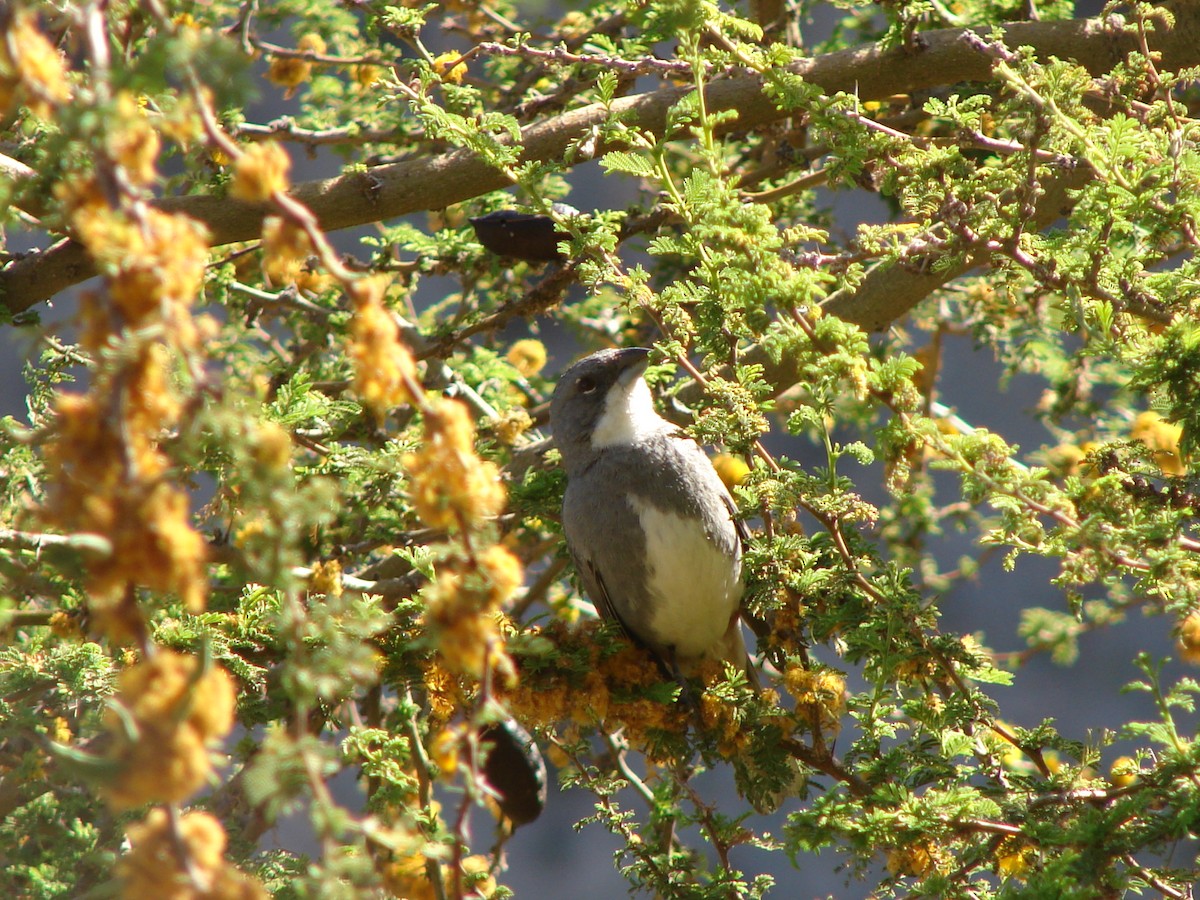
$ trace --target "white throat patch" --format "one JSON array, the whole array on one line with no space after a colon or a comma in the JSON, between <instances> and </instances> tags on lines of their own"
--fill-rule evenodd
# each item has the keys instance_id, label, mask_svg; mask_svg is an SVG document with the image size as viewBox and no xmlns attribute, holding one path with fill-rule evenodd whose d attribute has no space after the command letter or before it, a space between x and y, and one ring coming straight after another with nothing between
<instances>
[{"instance_id":1,"label":"white throat patch","mask_svg":"<svg viewBox=\"0 0 1200 900\"><path fill-rule=\"evenodd\" d=\"M619 382L611 388L606 399L604 410L594 428L591 441L593 449L634 444L638 440L671 430L672 426L655 412L650 391L643 378L637 377L630 386L625 386Z\"/></svg>"}]
</instances>

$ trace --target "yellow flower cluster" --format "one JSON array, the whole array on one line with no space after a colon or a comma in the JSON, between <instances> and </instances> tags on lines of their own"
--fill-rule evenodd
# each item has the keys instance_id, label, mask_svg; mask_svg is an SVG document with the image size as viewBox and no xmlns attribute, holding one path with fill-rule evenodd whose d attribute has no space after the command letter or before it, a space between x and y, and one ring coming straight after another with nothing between
<instances>
[{"instance_id":1,"label":"yellow flower cluster","mask_svg":"<svg viewBox=\"0 0 1200 900\"><path fill-rule=\"evenodd\" d=\"M406 900L433 900L440 895L428 878L428 857L418 851L399 856L385 865L382 874L385 887L392 896ZM491 873L492 864L488 856L473 855L462 859L461 866L464 886L468 889L465 896L487 900L496 894L497 884ZM442 884L449 884L453 878L445 865L439 865Z\"/></svg>"},{"instance_id":2,"label":"yellow flower cluster","mask_svg":"<svg viewBox=\"0 0 1200 900\"><path fill-rule=\"evenodd\" d=\"M379 66L367 64L351 65L350 73L355 84L360 88L365 89L370 87L378 81L384 76L384 69Z\"/></svg>"},{"instance_id":3,"label":"yellow flower cluster","mask_svg":"<svg viewBox=\"0 0 1200 900\"><path fill-rule=\"evenodd\" d=\"M156 177L156 164L161 145L159 135L151 125L143 108L129 92L121 92L117 98L117 126L110 129L107 136L109 156L120 164L131 184L142 187L149 185Z\"/></svg>"},{"instance_id":4,"label":"yellow flower cluster","mask_svg":"<svg viewBox=\"0 0 1200 900\"><path fill-rule=\"evenodd\" d=\"M1002 841L996 851L995 860L996 873L1001 877L1006 879L1010 878L1021 879L1027 876L1032 866L1036 861L1036 852L1033 847L1025 844L1017 837L1008 837Z\"/></svg>"},{"instance_id":5,"label":"yellow flower cluster","mask_svg":"<svg viewBox=\"0 0 1200 900\"><path fill-rule=\"evenodd\" d=\"M1200 665L1200 612L1192 612L1179 623L1176 645L1177 650L1184 661L1194 665Z\"/></svg>"},{"instance_id":6,"label":"yellow flower cluster","mask_svg":"<svg viewBox=\"0 0 1200 900\"><path fill-rule=\"evenodd\" d=\"M0 39L0 115L21 102L43 119L51 116L55 107L70 100L71 92L65 61L47 37L39 30L33 13L28 9L20 9L12 15Z\"/></svg>"},{"instance_id":7,"label":"yellow flower cluster","mask_svg":"<svg viewBox=\"0 0 1200 900\"><path fill-rule=\"evenodd\" d=\"M309 578L308 589L311 593L316 594L335 597L340 597L343 592L341 564L336 560L316 563Z\"/></svg>"},{"instance_id":8,"label":"yellow flower cluster","mask_svg":"<svg viewBox=\"0 0 1200 900\"><path fill-rule=\"evenodd\" d=\"M398 326L384 303L385 278L371 278L354 282L350 289L354 306L354 316L350 323L350 342L348 350L355 369L354 392L377 421L382 421L393 407L415 400L410 387L419 384L415 362L409 349L401 340Z\"/></svg>"},{"instance_id":9,"label":"yellow flower cluster","mask_svg":"<svg viewBox=\"0 0 1200 900\"><path fill-rule=\"evenodd\" d=\"M429 709L431 727L443 725L447 722L461 709L465 708L465 698L454 676L435 661L429 661L423 677Z\"/></svg>"},{"instance_id":10,"label":"yellow flower cluster","mask_svg":"<svg viewBox=\"0 0 1200 900\"><path fill-rule=\"evenodd\" d=\"M273 56L269 65L267 75L269 81L288 89L285 95L290 97L297 87L311 79L314 63L301 57L283 56ZM299 51L320 55L325 53L326 45L323 39L314 32L302 36L296 45Z\"/></svg>"},{"instance_id":11,"label":"yellow flower cluster","mask_svg":"<svg viewBox=\"0 0 1200 900\"><path fill-rule=\"evenodd\" d=\"M464 404L454 400L434 397L425 413L424 443L418 450L405 456L404 463L411 476L411 498L418 514L427 525L433 528L472 528L499 514L506 500L506 492L496 465L477 456L474 449L475 427Z\"/></svg>"},{"instance_id":12,"label":"yellow flower cluster","mask_svg":"<svg viewBox=\"0 0 1200 900\"><path fill-rule=\"evenodd\" d=\"M819 727L822 732L836 734L840 731L842 717L846 700L846 687L844 677L831 670L814 670L796 665L787 667L783 678L784 687L796 700L798 714L807 719L813 727Z\"/></svg>"},{"instance_id":13,"label":"yellow flower cluster","mask_svg":"<svg viewBox=\"0 0 1200 900\"><path fill-rule=\"evenodd\" d=\"M287 153L279 143L271 141L253 144L246 148L236 162L233 179L229 189L230 194L237 199L252 203L268 202L275 193L287 190L291 161Z\"/></svg>"},{"instance_id":14,"label":"yellow flower cluster","mask_svg":"<svg viewBox=\"0 0 1200 900\"><path fill-rule=\"evenodd\" d=\"M124 211L109 207L95 183L84 183L65 190L73 234L85 247L106 279L111 297L129 325L137 327L161 320L172 325L171 338L177 345L189 346L196 341L195 328L185 316L201 287L208 259L208 236L204 227L188 217L151 208L141 210L135 219Z\"/></svg>"},{"instance_id":15,"label":"yellow flower cluster","mask_svg":"<svg viewBox=\"0 0 1200 900\"><path fill-rule=\"evenodd\" d=\"M1131 428L1130 435L1134 440L1140 441L1152 451L1154 459L1164 474L1178 476L1187 474L1187 470L1182 461L1180 454L1181 426L1165 421L1157 412L1147 411L1136 416Z\"/></svg>"},{"instance_id":16,"label":"yellow flower cluster","mask_svg":"<svg viewBox=\"0 0 1200 900\"><path fill-rule=\"evenodd\" d=\"M487 668L506 676L512 676L512 662L503 651L500 607L512 597L523 581L523 569L519 560L503 546L493 545L475 555L474 559L446 569L440 573L428 607L428 620L436 637L442 661L448 670L481 678Z\"/></svg>"},{"instance_id":17,"label":"yellow flower cluster","mask_svg":"<svg viewBox=\"0 0 1200 900\"><path fill-rule=\"evenodd\" d=\"M712 464L725 487L732 492L733 488L744 483L750 472L748 464L741 458L728 453L720 453L712 459Z\"/></svg>"},{"instance_id":18,"label":"yellow flower cluster","mask_svg":"<svg viewBox=\"0 0 1200 900\"><path fill-rule=\"evenodd\" d=\"M647 689L659 683L663 676L647 652L631 644L603 659L594 632L601 624L596 622L584 627L570 627L556 621L545 630L545 636L566 654L585 656L582 679L567 670L540 673L536 686L525 680L498 689L500 699L519 721L537 726L551 726L565 722L584 724L607 723L609 727L623 726L625 735L632 745L642 747L648 745L651 732L681 732L687 728L687 717L680 716L673 705L644 698Z\"/></svg>"},{"instance_id":19,"label":"yellow flower cluster","mask_svg":"<svg viewBox=\"0 0 1200 900\"><path fill-rule=\"evenodd\" d=\"M743 752L748 743L748 734L742 729L737 706L733 703L709 691L701 695L699 706L700 717L706 729L717 733L717 750L724 758L731 759Z\"/></svg>"},{"instance_id":20,"label":"yellow flower cluster","mask_svg":"<svg viewBox=\"0 0 1200 900\"><path fill-rule=\"evenodd\" d=\"M55 439L45 449L48 491L43 516L66 531L101 534L111 541L112 553L90 563L89 589L98 626L120 641L136 635L140 619L136 610L118 602L128 584L141 584L155 591L177 593L193 612L204 608L207 585L205 570L206 546L202 535L191 526L187 495L163 479L169 462L157 444L162 431L176 421L179 407L166 382L167 352L162 345L146 344L116 377L99 379L89 395L61 394L54 403L57 414ZM120 413L115 417L110 410L114 404Z\"/></svg>"},{"instance_id":21,"label":"yellow flower cluster","mask_svg":"<svg viewBox=\"0 0 1200 900\"><path fill-rule=\"evenodd\" d=\"M523 339L515 342L510 348L506 356L507 361L525 377L531 377L539 373L547 363L547 350L541 341L534 339Z\"/></svg>"},{"instance_id":22,"label":"yellow flower cluster","mask_svg":"<svg viewBox=\"0 0 1200 900\"><path fill-rule=\"evenodd\" d=\"M497 438L505 445L512 446L523 433L533 426L533 419L525 409L518 407L513 407L503 412L497 420L493 422L493 428Z\"/></svg>"},{"instance_id":23,"label":"yellow flower cluster","mask_svg":"<svg viewBox=\"0 0 1200 900\"><path fill-rule=\"evenodd\" d=\"M413 852L398 857L385 864L381 873L385 888L392 896L409 900L436 900L437 896L434 886L427 876L427 857L419 852Z\"/></svg>"},{"instance_id":24,"label":"yellow flower cluster","mask_svg":"<svg viewBox=\"0 0 1200 900\"><path fill-rule=\"evenodd\" d=\"M231 675L215 667L201 673L197 658L166 650L123 671L119 680L117 700L122 710L108 712L105 724L115 739L110 756L117 765L117 774L105 791L114 809L124 810L151 802L181 802L202 786L212 769L207 745L229 733L234 721L236 694Z\"/></svg>"},{"instance_id":25,"label":"yellow flower cluster","mask_svg":"<svg viewBox=\"0 0 1200 900\"><path fill-rule=\"evenodd\" d=\"M260 424L254 436L253 457L257 464L268 470L279 471L286 469L290 463L293 449L293 442L289 432L276 423L267 421Z\"/></svg>"},{"instance_id":26,"label":"yellow flower cluster","mask_svg":"<svg viewBox=\"0 0 1200 900\"><path fill-rule=\"evenodd\" d=\"M944 854L936 845L924 843L914 843L892 849L888 854L886 865L888 872L894 877L924 877L932 872L942 861Z\"/></svg>"},{"instance_id":27,"label":"yellow flower cluster","mask_svg":"<svg viewBox=\"0 0 1200 900\"><path fill-rule=\"evenodd\" d=\"M308 261L315 251L312 242L304 230L292 222L277 216L268 216L263 220L262 235L262 270L268 281L276 287L294 283L302 287L308 271Z\"/></svg>"},{"instance_id":28,"label":"yellow flower cluster","mask_svg":"<svg viewBox=\"0 0 1200 900\"><path fill-rule=\"evenodd\" d=\"M465 63L458 62L464 54L454 51L447 51L434 58L432 63L434 71L442 81L460 85L467 72L467 67Z\"/></svg>"},{"instance_id":29,"label":"yellow flower cluster","mask_svg":"<svg viewBox=\"0 0 1200 900\"><path fill-rule=\"evenodd\" d=\"M128 835L131 848L116 866L121 882L121 897L134 900L153 897L159 900L266 900L268 894L258 881L240 872L224 859L227 838L220 822L207 812L189 811L179 818L177 828L173 828L168 812L154 808L144 820L129 826Z\"/></svg>"}]
</instances>

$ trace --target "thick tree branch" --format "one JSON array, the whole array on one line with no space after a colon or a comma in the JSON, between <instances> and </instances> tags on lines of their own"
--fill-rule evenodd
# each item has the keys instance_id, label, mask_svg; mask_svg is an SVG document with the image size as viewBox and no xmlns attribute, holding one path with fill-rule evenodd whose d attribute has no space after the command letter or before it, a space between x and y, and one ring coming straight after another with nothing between
<instances>
[{"instance_id":1,"label":"thick tree branch","mask_svg":"<svg viewBox=\"0 0 1200 900\"><path fill-rule=\"evenodd\" d=\"M404 161L294 187L292 195L311 209L325 230L335 230L397 217L420 210L440 208L510 185L506 175L469 152L460 150L432 157ZM985 81L991 77L991 60L963 40L960 28L922 33L915 48L883 49L873 46L837 52L795 63L791 70L830 93L848 90L867 100L964 81ZM1137 48L1136 36L1119 32L1097 18L1053 22L1016 22L1003 29L1008 46L1030 45L1040 57L1070 58L1097 75L1106 72ZM0 303L14 315L95 273L83 247L66 239L43 252L28 255L0 271ZM209 228L214 246L256 238L260 232L264 207L213 195L166 198L158 206L194 217ZM611 112L595 103L523 129L524 160L561 160L567 148L605 122ZM708 111L737 110L738 120L729 127L744 130L786 117L765 94L760 76L740 73L715 80L706 89ZM1171 70L1200 63L1200 4L1180 2L1173 6L1176 28L1154 34L1151 48L1161 53L1160 67ZM691 88L663 88L616 100L611 109L630 125L663 137L668 112ZM856 304L848 302L839 306L839 314L855 322L860 317ZM878 315L877 305L871 304L870 318Z\"/></svg>"}]
</instances>

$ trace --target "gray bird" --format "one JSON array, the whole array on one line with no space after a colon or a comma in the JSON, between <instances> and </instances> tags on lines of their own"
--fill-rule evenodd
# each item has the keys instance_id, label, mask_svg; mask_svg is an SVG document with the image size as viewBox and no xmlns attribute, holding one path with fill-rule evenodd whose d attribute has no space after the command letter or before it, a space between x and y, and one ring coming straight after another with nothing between
<instances>
[{"instance_id":1,"label":"gray bird","mask_svg":"<svg viewBox=\"0 0 1200 900\"><path fill-rule=\"evenodd\" d=\"M599 351L581 360L561 375L550 405L551 428L568 477L563 506L563 528L582 584L602 615L619 623L630 638L650 649L672 672L694 674L697 664L706 659L726 660L745 669L753 681L739 624L742 546L733 500L700 446L655 411L650 391L643 377L649 350L632 348Z\"/></svg>"}]
</instances>

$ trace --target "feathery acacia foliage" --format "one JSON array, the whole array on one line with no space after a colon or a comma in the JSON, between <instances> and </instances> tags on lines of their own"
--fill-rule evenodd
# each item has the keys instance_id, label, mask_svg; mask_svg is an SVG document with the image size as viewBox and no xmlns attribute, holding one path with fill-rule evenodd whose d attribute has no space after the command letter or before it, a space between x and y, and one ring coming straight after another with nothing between
<instances>
[{"instance_id":1,"label":"feathery acacia foliage","mask_svg":"<svg viewBox=\"0 0 1200 900\"><path fill-rule=\"evenodd\" d=\"M1165 679L1162 659L1137 657L1158 718L1123 728L1136 753L1098 770L1105 748L1000 717L1012 666L1042 652L1070 665L1085 631L1118 626L1133 611L1154 616L1186 661L1200 660L1200 502L1190 468L1200 438L1197 219L1200 214L1200 6L1120 2L1084 19L1064 0L914 0L722 4L685 0L592 3L552 22L509 0L389 5L383 2L149 3L18 2L0 9L0 184L7 240L0 294L8 325L36 339L25 421L4 421L0 488L0 879L19 897L501 896L514 856L486 846L488 726L512 716L546 749L554 782L593 793L596 822L622 841L617 865L631 887L662 897L762 897L772 877L738 869L730 852L748 843L793 859L832 847L877 896L1191 896L1200 817L1193 679ZM707 672L688 695L597 620L570 577L557 520L564 481L545 435L546 400L555 380L541 337L565 332L583 346L655 345L653 379L682 425L724 452L719 464L751 525L746 603L765 670L761 692L734 670ZM1066 606L1022 610L1023 653L1003 655L939 626L939 602L976 564L946 570L933 551L944 530L961 528L985 552L1054 559ZM943 340L963 333L1045 388L1037 415L1057 446L1029 449L965 421L938 401ZM481 246L467 219L514 207L554 218L563 258L546 266L498 256ZM564 213L583 163L633 197L631 207ZM821 190L877 195L891 216L842 235ZM271 823L296 810L311 820L318 856L259 847ZM44 302L91 275L68 333L40 322ZM719 810L693 784L698 772L728 766L744 799ZM309 152L340 160L335 178L297 181L294 163ZM329 787L340 772L356 776L365 799L349 805ZM824 464L803 466L769 447L817 447ZM268 123L251 115L262 97L293 111Z\"/></svg>"}]
</instances>

